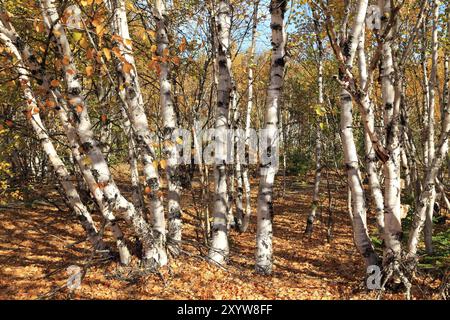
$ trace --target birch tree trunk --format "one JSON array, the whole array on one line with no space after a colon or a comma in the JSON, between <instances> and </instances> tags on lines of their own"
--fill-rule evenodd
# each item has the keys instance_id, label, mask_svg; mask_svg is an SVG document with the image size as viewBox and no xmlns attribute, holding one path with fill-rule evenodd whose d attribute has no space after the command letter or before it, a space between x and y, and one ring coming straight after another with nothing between
<instances>
[{"instance_id":1,"label":"birch tree trunk","mask_svg":"<svg viewBox=\"0 0 450 320\"><path fill-rule=\"evenodd\" d=\"M18 49L18 45L23 48L23 43L21 39L17 37L14 30L8 30L4 24L0 21L0 41L7 47L17 60L15 66L18 73L18 78L21 84L23 96L26 102L25 114L30 123L34 133L40 142L43 150L47 156L60 183L66 196L71 210L75 213L87 235L88 239L96 250L104 250L106 247L97 231L92 218L87 208L83 203L76 189L71 180L71 177L60 157L58 155L54 146L40 117L38 105L31 84L30 72L28 70L21 53Z\"/></svg>"},{"instance_id":2,"label":"birch tree trunk","mask_svg":"<svg viewBox=\"0 0 450 320\"><path fill-rule=\"evenodd\" d=\"M267 98L264 122L265 133L267 141L267 145L265 150L259 150L262 154L260 166L260 180L257 207L256 263L255 268L258 273L265 274L271 274L273 265L272 256L272 226L274 210L273 209L273 188L276 172L278 168L278 122L279 106L281 99L285 61L285 55L286 37L284 23L284 15L286 11L287 0L271 0L270 5L272 38L272 52L270 72L270 82L267 94Z\"/></svg>"},{"instance_id":3,"label":"birch tree trunk","mask_svg":"<svg viewBox=\"0 0 450 320\"><path fill-rule=\"evenodd\" d=\"M316 140L315 156L316 166L314 183L313 196L313 200L311 206L311 210L308 216L306 225L305 234L311 235L313 230L313 225L319 203L319 192L321 176L322 166L321 160L322 144L322 140L321 127L318 123L316 130L317 135ZM316 39L318 50L318 103L321 109L324 102L323 95L323 46L320 34L321 29L318 14L313 10L314 27L316 35ZM320 119L317 120L319 123Z\"/></svg>"},{"instance_id":4,"label":"birch tree trunk","mask_svg":"<svg viewBox=\"0 0 450 320\"><path fill-rule=\"evenodd\" d=\"M97 183L96 186L102 190L109 206L114 209L124 214L125 219L132 224L134 231L138 237L142 244L144 253L143 256L144 260L152 266L161 261L161 257L153 250L153 237L152 230L144 219L137 212L133 204L124 198L114 181L111 175L110 171L96 140L95 140L88 112L88 106L82 94L82 89L79 79L77 69L73 61L72 51L64 29L60 23L60 19L53 0L46 0L42 2L43 16L48 23L53 26L52 30L54 39L58 47L60 56L68 63L63 63L64 78L67 85L68 99L70 111L75 119L74 126L81 145L82 152L90 161L90 169Z\"/></svg>"},{"instance_id":5,"label":"birch tree trunk","mask_svg":"<svg viewBox=\"0 0 450 320\"><path fill-rule=\"evenodd\" d=\"M438 53L438 47L439 43L438 40L439 8L440 0L434 0L433 15L432 40L431 47L432 45L432 60L429 87L428 125L428 134L427 138L428 152L428 163L431 164L435 153L435 144L434 140L435 134L434 126L435 118L435 106L437 83ZM434 205L436 197L436 191L433 183L433 185L430 190L431 194L429 205L427 212L424 233L425 244L427 253L430 254L433 252L432 242L432 238Z\"/></svg>"},{"instance_id":6,"label":"birch tree trunk","mask_svg":"<svg viewBox=\"0 0 450 320\"><path fill-rule=\"evenodd\" d=\"M160 181L157 169L156 162L157 161L153 147L152 140L145 111L143 98L140 87L135 60L133 55L131 38L129 32L125 2L124 0L114 0L110 3L109 8L113 13L113 30L119 36L120 40L116 41L122 59L117 63L117 69L119 76L119 87L120 95L124 97L127 114L131 123L140 158L143 163L144 169L145 182L144 189L150 203L150 209L152 220L153 239L152 244L152 250L148 252L149 262L155 267L163 266L167 264L166 242L166 226L160 188Z\"/></svg>"},{"instance_id":7,"label":"birch tree trunk","mask_svg":"<svg viewBox=\"0 0 450 320\"><path fill-rule=\"evenodd\" d=\"M436 177L441 166L447 155L448 149L448 141L450 129L450 111L447 105L443 112L444 117L442 121L442 127L437 149L435 155L433 155L433 160L427 169L423 190L420 195L418 203L409 235L407 253L407 258L413 268L416 264L417 260L417 247L420 235L426 219L427 209L433 196L432 190L435 188Z\"/></svg>"},{"instance_id":8,"label":"birch tree trunk","mask_svg":"<svg viewBox=\"0 0 450 320\"><path fill-rule=\"evenodd\" d=\"M157 54L161 60L159 77L160 81L160 101L162 110L164 141L164 153L166 160L166 171L168 186L168 241L170 241L170 246L171 252L175 255L179 255L179 247L181 240L182 222L181 218L180 197L181 187L177 148L173 136L177 122L172 96L171 84L169 80L169 65L166 52L168 49L169 41L167 33L167 21L165 0L155 0L155 6L153 15L156 22L157 42L158 49Z\"/></svg>"},{"instance_id":9,"label":"birch tree trunk","mask_svg":"<svg viewBox=\"0 0 450 320\"><path fill-rule=\"evenodd\" d=\"M256 37L258 21L258 16L259 0L254 2L253 12L252 27L251 44L249 49L248 72L248 99L246 113L245 136L245 160L243 161L242 176L244 190L245 204L245 208L243 220L239 230L244 233L247 229L249 224L251 213L251 200L249 175L248 171L249 167L249 141L250 137L251 113L253 108L254 96L253 87L254 79L253 72L254 74L255 57Z\"/></svg>"},{"instance_id":10,"label":"birch tree trunk","mask_svg":"<svg viewBox=\"0 0 450 320\"><path fill-rule=\"evenodd\" d=\"M364 135L365 154L366 164L366 170L369 182L370 191L375 205L377 226L381 237L383 237L384 231L384 200L379 179L379 173L376 164L378 160L374 149L372 143L369 133L365 130ZM359 71L360 83L361 87L366 87L368 78L365 49L365 33L363 29L361 33L357 50L358 55ZM375 119L372 100L370 102L369 93L364 96L365 103L368 107L367 110L366 119L369 130L375 131Z\"/></svg>"},{"instance_id":11,"label":"birch tree trunk","mask_svg":"<svg viewBox=\"0 0 450 320\"><path fill-rule=\"evenodd\" d=\"M215 166L214 171L215 189L211 248L209 254L209 258L213 261L219 264L224 264L229 252L229 248L227 230L228 196L227 189L226 164L227 154L227 136L229 108L232 85L230 49L231 6L229 0L225 0L218 3L217 12L217 44L218 76L217 101L215 131Z\"/></svg>"},{"instance_id":12,"label":"birch tree trunk","mask_svg":"<svg viewBox=\"0 0 450 320\"><path fill-rule=\"evenodd\" d=\"M340 109L341 107L340 120L341 139L342 141L345 165L347 173L348 185L350 190L351 202L351 212L353 227L354 242L359 252L364 258L367 266L378 264L378 259L369 236L367 226L367 212L364 191L362 184L361 175L359 168L359 160L353 134L352 124L353 120L352 111L352 97L344 87L341 92L340 101ZM357 9L355 18L352 29L348 36L346 45L349 49L345 53L345 63L348 68L352 68L354 59L364 24L365 17L367 10L368 0L360 0L357 5ZM367 130L367 119L364 119Z\"/></svg>"},{"instance_id":13,"label":"birch tree trunk","mask_svg":"<svg viewBox=\"0 0 450 320\"><path fill-rule=\"evenodd\" d=\"M388 160L384 165L385 187L384 195L385 203L384 219L385 227L384 241L385 241L384 259L383 263L387 265L394 261L398 263L401 253L401 244L402 228L401 224L400 203L401 190L400 185L400 152L399 129L398 125L400 113L399 110L400 105L399 101L401 92L398 92L397 97L394 86L394 70L392 52L392 35L393 31L391 28L382 47L381 70L380 71L384 117L386 148L389 152L390 156ZM380 0L379 4L383 14L389 16L392 14L391 9L392 4L390 0Z\"/></svg>"}]
</instances>

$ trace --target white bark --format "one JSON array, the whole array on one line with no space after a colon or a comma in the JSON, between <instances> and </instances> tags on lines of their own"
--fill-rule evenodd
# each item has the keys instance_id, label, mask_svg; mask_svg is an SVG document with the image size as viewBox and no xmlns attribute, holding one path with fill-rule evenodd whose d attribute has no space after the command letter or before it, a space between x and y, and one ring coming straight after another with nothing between
<instances>
[{"instance_id":1,"label":"white bark","mask_svg":"<svg viewBox=\"0 0 450 320\"><path fill-rule=\"evenodd\" d=\"M218 74L217 103L215 129L216 134L215 141L216 146L214 175L215 181L215 190L211 249L209 253L209 258L213 261L219 264L224 264L229 252L229 248L227 230L227 213L229 204L228 202L226 170L227 140L228 119L230 99L232 85L230 47L231 7L229 0L219 1L217 10L217 36L218 52L217 50Z\"/></svg>"},{"instance_id":2,"label":"white bark","mask_svg":"<svg viewBox=\"0 0 450 320\"><path fill-rule=\"evenodd\" d=\"M400 111L399 113L401 91L399 91L399 83L394 89L394 70L392 52L392 40L391 36L394 31L391 29L387 36L386 40L382 46L381 71L380 71L384 116L384 120L386 143L386 148L389 152L390 156L388 160L384 165L385 187L384 195L385 203L384 219L385 227L385 236L384 234L385 248L384 254L385 256L384 263L389 263L400 259L401 249L401 239L402 233L400 203L401 190L400 185L400 171L401 165L400 160L399 121ZM383 14L390 16L392 4L390 0L380 0L379 4Z\"/></svg>"},{"instance_id":3,"label":"white bark","mask_svg":"<svg viewBox=\"0 0 450 320\"><path fill-rule=\"evenodd\" d=\"M264 121L264 127L266 131L268 140L267 145L267 149L262 152L271 156L278 151L278 136L277 138L279 105L282 99L281 95L282 91L285 61L285 55L286 37L284 23L284 15L286 10L287 0L271 0L270 6L271 18L272 40L272 52L270 72L270 82L267 94L267 98ZM267 160L262 156L260 166L260 180L257 207L257 235L256 244L257 248L256 257L256 271L263 274L271 274L273 264L272 257L272 236L273 206L273 187L277 168L270 158ZM278 158L278 153L274 155Z\"/></svg>"},{"instance_id":4,"label":"white bark","mask_svg":"<svg viewBox=\"0 0 450 320\"><path fill-rule=\"evenodd\" d=\"M435 120L435 105L437 85L438 51L438 47L439 43L438 38L439 10L440 0L435 0L433 10L432 44L432 60L429 87L428 125L428 134L427 138L428 152L428 163L432 164L435 151L435 144L434 140L435 134L434 124ZM433 222L432 222L434 210L434 205L436 197L436 191L433 183L430 191L431 195L426 217L424 232L426 251L429 255L433 252L432 239Z\"/></svg>"},{"instance_id":5,"label":"white bark","mask_svg":"<svg viewBox=\"0 0 450 320\"><path fill-rule=\"evenodd\" d=\"M133 204L125 199L118 188L113 179L108 166L94 137L88 111L88 106L82 94L82 90L81 85L78 79L77 70L73 60L72 51L64 29L60 23L60 19L53 0L46 0L42 2L43 6L43 16L53 27L53 36L58 46L60 55L69 62L63 64L64 78L67 85L68 99L69 107L74 117L74 128L81 144L82 151L91 163L90 168L99 188L101 188L107 201L111 208L124 214L125 219L132 224L134 231L143 245L144 254L144 259L151 264L157 263L160 259L152 250L152 240L153 236L152 231L145 220L138 214Z\"/></svg>"},{"instance_id":6,"label":"white bark","mask_svg":"<svg viewBox=\"0 0 450 320\"><path fill-rule=\"evenodd\" d=\"M320 196L319 193L320 184L322 167L321 159L322 145L322 134L320 125L318 123L316 130L317 135L316 140L315 156L316 166L314 182L313 197L311 206L311 210L308 216L306 225L305 234L311 235L313 229L313 225L319 203ZM320 35L320 31L321 33L319 18L315 11L313 13L314 24L318 49L318 104L322 107L324 102L323 95L323 56L324 54L322 41ZM319 116L317 122L320 122L320 117Z\"/></svg>"},{"instance_id":7,"label":"white bark","mask_svg":"<svg viewBox=\"0 0 450 320\"><path fill-rule=\"evenodd\" d=\"M87 234L88 239L92 244L95 249L105 249L106 247L98 233L89 211L83 203L76 189L71 180L71 177L60 157L58 155L54 146L40 117L36 99L31 86L31 81L30 74L19 50L17 46L17 42L22 48L24 45L22 41L16 34L14 30L9 30L8 34L3 33L7 28L0 21L0 41L8 48L17 60L16 67L21 84L25 101L27 106L25 110L32 128L51 164L55 173L59 180L67 198L68 203L80 222Z\"/></svg>"},{"instance_id":8,"label":"white bark","mask_svg":"<svg viewBox=\"0 0 450 320\"><path fill-rule=\"evenodd\" d=\"M169 79L169 63L164 57L165 50L168 49L169 41L167 33L167 21L165 0L155 0L155 6L153 15L156 22L157 42L158 47L157 54L162 59L160 63L160 99L162 111L164 140L164 153L166 160L166 172L168 184L168 238L171 242L170 247L173 254L177 255L179 252L179 247L181 240L182 222L181 218L180 197L181 188L178 161L178 154L176 145L172 138L172 136L176 128L177 121L172 98L171 85Z\"/></svg>"},{"instance_id":9,"label":"white bark","mask_svg":"<svg viewBox=\"0 0 450 320\"><path fill-rule=\"evenodd\" d=\"M415 262L417 258L417 248L421 231L425 222L427 210L433 195L432 191L435 187L436 178L439 170L447 155L448 149L448 141L450 129L450 111L447 106L443 113L444 117L442 121L442 128L436 152L430 165L428 166L424 183L424 187L419 199L418 205L416 209L413 221L409 235L407 253L407 258L408 258Z\"/></svg>"},{"instance_id":10,"label":"white bark","mask_svg":"<svg viewBox=\"0 0 450 320\"><path fill-rule=\"evenodd\" d=\"M145 181L145 194L149 197L151 211L153 236L152 249L147 252L146 256L150 264L156 267L167 265L166 240L166 226L160 188L160 181L157 169L154 163L157 159L152 145L152 141L144 106L144 102L140 87L135 61L132 50L131 38L129 32L125 2L124 0L113 0L108 6L114 15L113 20L114 32L120 37L122 41L116 41L116 44L124 61L118 61L117 69L119 74L119 88L120 94L124 99L128 116L131 124L141 161L143 161ZM125 65L131 66L129 72L125 69Z\"/></svg>"},{"instance_id":11,"label":"white bark","mask_svg":"<svg viewBox=\"0 0 450 320\"><path fill-rule=\"evenodd\" d=\"M376 164L378 160L369 135L366 129L364 133L366 168L371 193L375 206L377 223L380 235L383 236L384 232L384 200L379 179L379 173ZM365 32L363 31L360 36L358 48L358 52L359 74L361 87L366 87L368 78L365 49ZM368 106L366 117L366 123L370 131L375 131L375 119L372 100L371 102L367 92L364 98L364 104Z\"/></svg>"},{"instance_id":12,"label":"white bark","mask_svg":"<svg viewBox=\"0 0 450 320\"><path fill-rule=\"evenodd\" d=\"M248 169L249 169L249 154L248 156L249 148L250 131L251 121L251 113L253 108L254 96L254 92L253 88L254 78L255 55L256 39L258 20L258 14L259 0L254 2L253 12L251 44L249 49L248 72L248 99L246 112L245 135L245 157L242 168L242 176L245 201L245 208L243 220L239 230L244 233L248 227L251 214L251 202L250 185Z\"/></svg>"},{"instance_id":13,"label":"white bark","mask_svg":"<svg viewBox=\"0 0 450 320\"><path fill-rule=\"evenodd\" d=\"M362 184L361 176L357 151L354 139L352 125L353 120L352 111L352 97L344 87L341 92L340 101L341 106L340 121L341 138L343 146L344 158L350 192L351 206L351 211L350 215L352 216L354 242L359 252L364 258L367 265L373 265L378 263L378 258L375 252L368 233L367 224L367 214L364 191ZM368 4L368 0L361 0L358 2L356 15L352 29L347 38L347 45L349 49L345 53L345 63L348 68L353 67L353 62L363 26ZM368 133L368 120L364 119L365 123L365 127ZM371 141L374 142L373 136L371 134Z\"/></svg>"}]
</instances>

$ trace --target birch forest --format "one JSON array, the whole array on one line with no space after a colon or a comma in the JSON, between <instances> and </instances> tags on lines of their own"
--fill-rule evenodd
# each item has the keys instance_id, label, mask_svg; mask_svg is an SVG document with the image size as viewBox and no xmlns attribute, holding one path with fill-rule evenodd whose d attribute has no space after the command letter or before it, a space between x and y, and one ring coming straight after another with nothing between
<instances>
[{"instance_id":1,"label":"birch forest","mask_svg":"<svg viewBox=\"0 0 450 320\"><path fill-rule=\"evenodd\" d=\"M450 0L0 0L0 299L183 299L190 300L339 299L424 299L445 300L449 298L450 254L450 158L448 154L450 123Z\"/></svg>"}]
</instances>

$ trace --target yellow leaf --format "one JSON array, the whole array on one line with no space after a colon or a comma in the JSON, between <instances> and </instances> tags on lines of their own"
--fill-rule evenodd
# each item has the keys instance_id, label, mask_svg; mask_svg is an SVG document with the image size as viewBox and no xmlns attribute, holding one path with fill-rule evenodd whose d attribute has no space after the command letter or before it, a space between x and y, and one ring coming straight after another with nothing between
<instances>
[{"instance_id":1,"label":"yellow leaf","mask_svg":"<svg viewBox=\"0 0 450 320\"><path fill-rule=\"evenodd\" d=\"M157 46L156 45L152 45L151 48L151 52L154 53L157 51Z\"/></svg>"},{"instance_id":2,"label":"yellow leaf","mask_svg":"<svg viewBox=\"0 0 450 320\"><path fill-rule=\"evenodd\" d=\"M108 61L111 59L111 53L109 49L108 48L104 48L102 49L103 53Z\"/></svg>"},{"instance_id":3,"label":"yellow leaf","mask_svg":"<svg viewBox=\"0 0 450 320\"><path fill-rule=\"evenodd\" d=\"M124 44L127 46L131 46L132 44L132 40L130 39L124 39Z\"/></svg>"},{"instance_id":4,"label":"yellow leaf","mask_svg":"<svg viewBox=\"0 0 450 320\"><path fill-rule=\"evenodd\" d=\"M86 75L89 77L91 77L93 74L94 70L93 66L87 66L85 70L86 71Z\"/></svg>"},{"instance_id":5,"label":"yellow leaf","mask_svg":"<svg viewBox=\"0 0 450 320\"><path fill-rule=\"evenodd\" d=\"M80 45L83 49L87 49L89 45L87 39L84 37L82 37L79 43Z\"/></svg>"},{"instance_id":6,"label":"yellow leaf","mask_svg":"<svg viewBox=\"0 0 450 320\"><path fill-rule=\"evenodd\" d=\"M160 161L160 165L162 169L166 169L167 164L166 159L165 161L164 159Z\"/></svg>"},{"instance_id":7,"label":"yellow leaf","mask_svg":"<svg viewBox=\"0 0 450 320\"><path fill-rule=\"evenodd\" d=\"M82 161L83 165L88 166L92 165L92 162L90 158L86 156L87 157L83 157Z\"/></svg>"},{"instance_id":8,"label":"yellow leaf","mask_svg":"<svg viewBox=\"0 0 450 320\"><path fill-rule=\"evenodd\" d=\"M73 35L74 40L77 42L82 38L83 34L79 32L74 32Z\"/></svg>"}]
</instances>

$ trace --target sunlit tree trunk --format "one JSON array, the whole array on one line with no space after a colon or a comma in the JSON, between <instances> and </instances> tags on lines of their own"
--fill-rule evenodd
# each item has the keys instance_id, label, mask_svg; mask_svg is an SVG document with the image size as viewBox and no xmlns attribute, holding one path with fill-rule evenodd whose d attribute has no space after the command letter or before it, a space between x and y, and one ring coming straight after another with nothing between
<instances>
[{"instance_id":1,"label":"sunlit tree trunk","mask_svg":"<svg viewBox=\"0 0 450 320\"><path fill-rule=\"evenodd\" d=\"M211 249L209 253L209 258L213 261L220 264L224 264L229 252L229 247L227 229L228 197L227 188L226 166L227 150L227 134L229 109L232 86L230 46L231 8L229 0L218 1L217 12L217 24L215 27L217 31L217 49L218 77L217 100L215 131L215 166L214 171L215 187L214 204Z\"/></svg>"},{"instance_id":2,"label":"sunlit tree trunk","mask_svg":"<svg viewBox=\"0 0 450 320\"><path fill-rule=\"evenodd\" d=\"M286 37L284 23L284 15L286 11L287 0L272 0L270 4L272 39L272 52L270 72L270 81L267 96L264 121L264 126L267 142L266 150L262 150L262 154L270 157L261 157L260 162L260 180L257 205L257 215L256 264L255 268L258 273L267 274L271 274L273 265L272 256L272 239L273 205L273 187L278 164L272 163L278 156L278 119L279 107L281 100L285 62L285 55Z\"/></svg>"},{"instance_id":3,"label":"sunlit tree trunk","mask_svg":"<svg viewBox=\"0 0 450 320\"><path fill-rule=\"evenodd\" d=\"M380 235L383 236L384 232L384 200L379 179L379 173L376 164L378 160L377 156L373 147L369 133L365 130L364 135L365 154L366 164L366 170L369 182L370 191L375 205L377 223ZM358 55L360 86L362 87L366 87L368 79L365 49L365 33L363 29L361 33L357 50ZM367 92L364 98L365 102L368 107L367 110L366 119L369 130L375 131L375 119L372 101L370 101L369 95Z\"/></svg>"},{"instance_id":4,"label":"sunlit tree trunk","mask_svg":"<svg viewBox=\"0 0 450 320\"><path fill-rule=\"evenodd\" d=\"M180 202L180 194L181 190L177 148L173 136L177 122L176 115L172 98L171 85L169 79L169 65L167 52L169 43L167 31L167 21L165 0L155 0L155 6L153 15L156 22L157 42L158 48L157 53L161 61L159 65L160 69L159 80L160 78L160 99L162 111L164 140L164 153L166 160L166 172L168 184L168 239L170 243L171 252L176 255L179 253L179 247L181 239L182 224Z\"/></svg>"},{"instance_id":5,"label":"sunlit tree trunk","mask_svg":"<svg viewBox=\"0 0 450 320\"><path fill-rule=\"evenodd\" d=\"M407 253L407 258L411 260L413 267L417 260L417 246L420 238L419 238L426 219L427 209L432 199L433 195L432 191L435 187L436 179L439 170L443 162L447 156L448 148L448 141L450 129L450 111L448 105L443 111L444 118L442 120L442 127L437 149L435 155L433 155L433 160L427 169L422 194L421 192L418 204L415 212L413 221L409 235Z\"/></svg>"},{"instance_id":6,"label":"sunlit tree trunk","mask_svg":"<svg viewBox=\"0 0 450 320\"><path fill-rule=\"evenodd\" d=\"M81 145L82 153L89 159L91 172L95 178L98 188L102 189L107 202L113 209L123 213L127 221L131 223L135 232L142 244L144 253L144 260L150 263L161 260L153 253L152 230L145 220L138 214L133 204L124 198L113 179L108 166L99 147L92 130L87 104L82 94L82 88L77 73L77 69L73 61L72 51L64 29L60 22L60 18L57 11L53 0L46 0L42 2L43 10L43 17L53 28L51 29L61 57L66 61L62 65L65 80L67 87L69 108L74 118L74 126Z\"/></svg>"},{"instance_id":7,"label":"sunlit tree trunk","mask_svg":"<svg viewBox=\"0 0 450 320\"><path fill-rule=\"evenodd\" d=\"M55 148L40 117L36 98L32 89L29 68L26 66L21 53L17 48L17 44L23 46L22 40L16 36L13 30L6 33L7 28L0 22L0 40L10 51L14 56L16 60L15 67L18 73L18 78L21 84L23 96L26 102L25 114L33 130L50 162L67 198L70 208L76 215L87 234L88 239L96 249L104 249L105 245L97 231L91 216L87 208L83 203L74 185L71 180L71 177L63 162L57 153Z\"/></svg>"},{"instance_id":8,"label":"sunlit tree trunk","mask_svg":"<svg viewBox=\"0 0 450 320\"><path fill-rule=\"evenodd\" d=\"M115 0L110 2L110 10L114 13L113 20L114 32L120 38L115 42L123 59L119 59L117 66L117 70L119 75L119 90L124 99L128 116L132 127L140 158L143 163L143 170L145 178L144 192L148 199L149 199L153 233L152 250L148 252L148 262L154 267L159 267L167 264L166 241L166 225L162 200L162 194L160 190L160 181L156 164L157 160L153 147L153 143L145 111L143 97L141 91L130 37L125 4L125 0Z\"/></svg>"},{"instance_id":9,"label":"sunlit tree trunk","mask_svg":"<svg viewBox=\"0 0 450 320\"><path fill-rule=\"evenodd\" d=\"M384 115L384 120L386 148L389 152L390 156L388 160L384 165L385 187L384 195L385 203L384 219L385 227L385 233L384 238L385 244L384 259L383 263L388 264L394 261L399 262L401 251L401 242L402 230L400 212L400 197L401 193L400 182L400 169L401 165L400 160L399 121L400 112L399 111L400 103L396 101L396 94L394 86L394 71L392 49L392 33L395 32L391 29L386 39L382 45L381 70L380 72ZM379 5L384 15L391 15L392 4L390 0L380 0Z\"/></svg>"},{"instance_id":10,"label":"sunlit tree trunk","mask_svg":"<svg viewBox=\"0 0 450 320\"><path fill-rule=\"evenodd\" d=\"M340 109L341 107L340 120L341 139L342 141L345 165L347 173L348 185L350 190L351 200L351 212L353 227L353 233L355 245L360 253L364 258L367 265L373 265L378 263L378 258L375 252L368 233L367 222L367 213L364 190L362 184L361 175L359 167L359 161L352 128L353 118L352 110L353 108L352 98L349 92L343 88L341 92L340 101ZM345 63L348 68L352 68L359 40L363 27L368 4L368 0L360 0L357 5L356 15L352 29L346 40L348 49L344 51L345 57ZM367 119L363 119L365 120L367 125Z\"/></svg>"},{"instance_id":11,"label":"sunlit tree trunk","mask_svg":"<svg viewBox=\"0 0 450 320\"><path fill-rule=\"evenodd\" d=\"M428 134L427 138L428 150L428 163L431 164L435 153L435 144L434 140L435 134L434 124L435 120L435 105L437 85L438 51L439 8L440 0L434 0L433 15L432 40L431 44L432 48L432 54L431 69L429 85L429 95L428 118ZM436 196L436 191L433 183L430 191L431 195L429 205L427 212L424 233L425 244L427 253L430 254L433 252L432 242L432 238L434 205Z\"/></svg>"}]
</instances>

